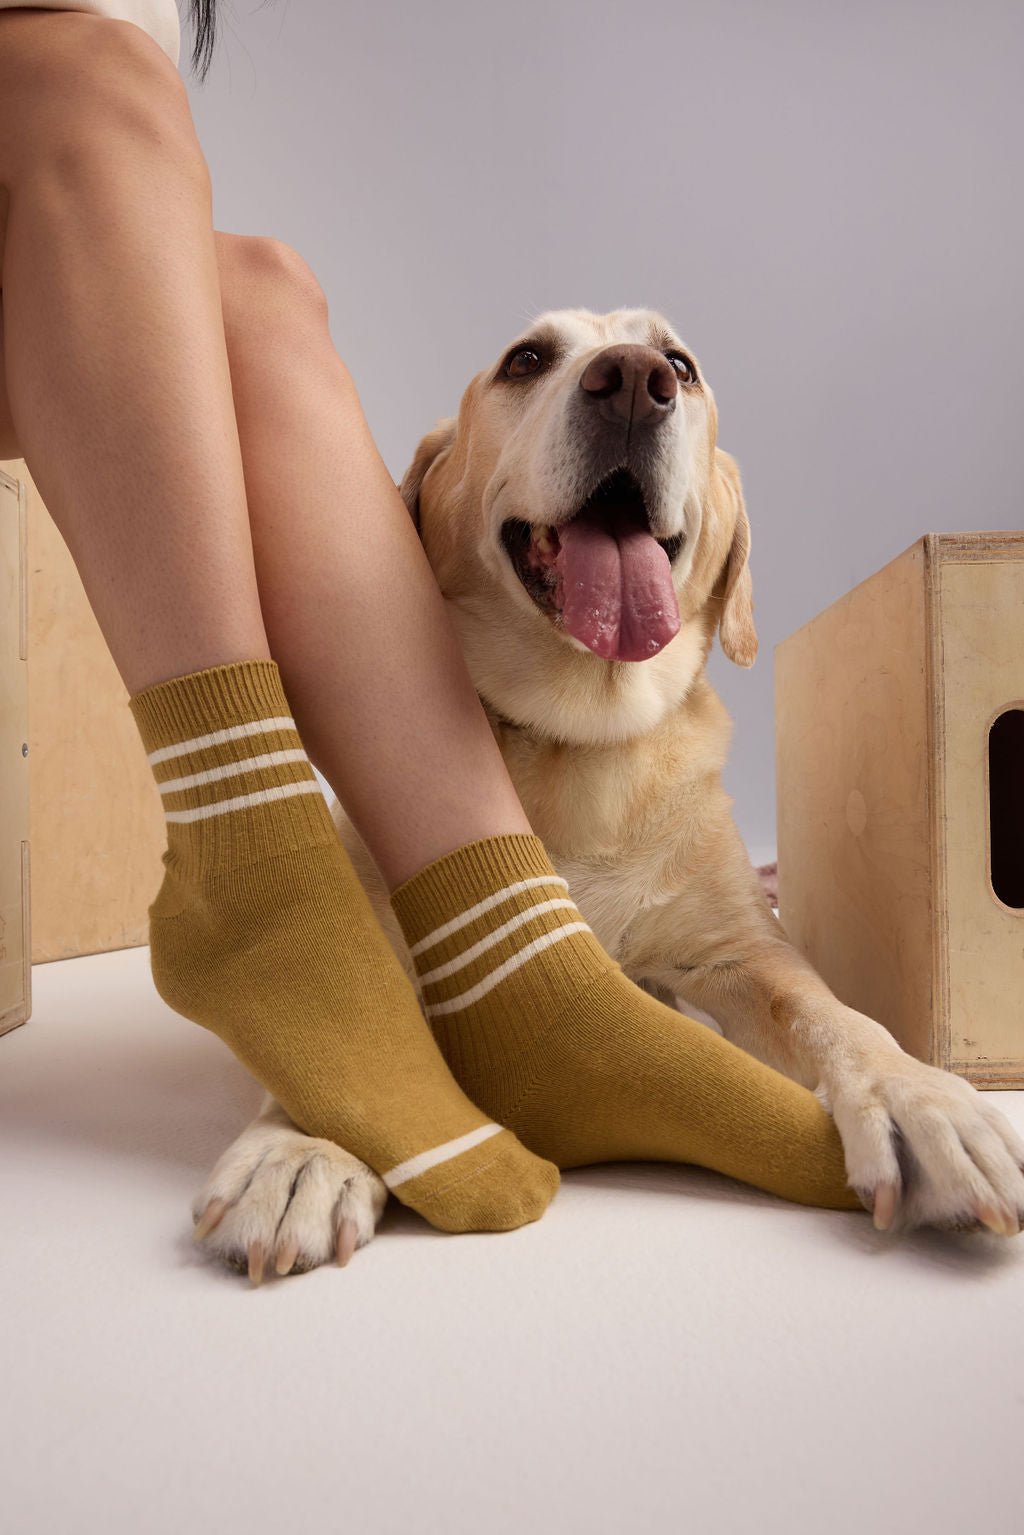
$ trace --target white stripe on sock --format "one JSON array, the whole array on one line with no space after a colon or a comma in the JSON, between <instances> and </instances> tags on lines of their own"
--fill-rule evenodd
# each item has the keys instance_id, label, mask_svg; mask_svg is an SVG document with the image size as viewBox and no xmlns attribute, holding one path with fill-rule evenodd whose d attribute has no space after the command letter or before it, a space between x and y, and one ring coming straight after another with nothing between
<instances>
[{"instance_id":1,"label":"white stripe on sock","mask_svg":"<svg viewBox=\"0 0 1024 1535\"><path fill-rule=\"evenodd\" d=\"M431 947L511 896L525 890L544 885L558 885L568 891L567 881L555 875L525 879L502 889L488 897L427 935L410 948L410 955L414 957L423 950Z\"/></svg>"},{"instance_id":2,"label":"white stripe on sock","mask_svg":"<svg viewBox=\"0 0 1024 1535\"><path fill-rule=\"evenodd\" d=\"M426 1172L446 1161L458 1156L502 1131L503 1126L493 1123L488 1123L470 1132L410 1158L382 1175L383 1181L388 1188L393 1190L405 1182Z\"/></svg>"},{"instance_id":3,"label":"white stripe on sock","mask_svg":"<svg viewBox=\"0 0 1024 1535\"><path fill-rule=\"evenodd\" d=\"M277 717L223 728L212 733L168 746L149 753L147 759L151 766L174 757L255 735L283 729L296 730L294 720L290 717Z\"/></svg>"},{"instance_id":4,"label":"white stripe on sock","mask_svg":"<svg viewBox=\"0 0 1024 1535\"><path fill-rule=\"evenodd\" d=\"M167 822L187 823L220 815L259 804L307 793L321 793L319 784L314 780L307 782L299 782L282 785L187 810L166 812Z\"/></svg>"},{"instance_id":5,"label":"white stripe on sock","mask_svg":"<svg viewBox=\"0 0 1024 1535\"><path fill-rule=\"evenodd\" d=\"M578 931L593 931L583 921L563 926L532 941L473 987L446 1002L427 1005L424 1010L427 1016L437 1016L465 1009L487 993L530 958L566 936Z\"/></svg>"},{"instance_id":6,"label":"white stripe on sock","mask_svg":"<svg viewBox=\"0 0 1024 1535\"><path fill-rule=\"evenodd\" d=\"M443 979L469 964L480 955L499 942L511 932L541 913L551 910L569 908L575 910L575 903L570 899L558 899L539 903L514 917L454 959L419 977L421 984L426 985Z\"/></svg>"},{"instance_id":7,"label":"white stripe on sock","mask_svg":"<svg viewBox=\"0 0 1024 1535\"><path fill-rule=\"evenodd\" d=\"M223 780L228 777L279 765L308 760L305 751L300 748L259 755L205 770L177 779L158 782L159 792L163 795Z\"/></svg>"}]
</instances>

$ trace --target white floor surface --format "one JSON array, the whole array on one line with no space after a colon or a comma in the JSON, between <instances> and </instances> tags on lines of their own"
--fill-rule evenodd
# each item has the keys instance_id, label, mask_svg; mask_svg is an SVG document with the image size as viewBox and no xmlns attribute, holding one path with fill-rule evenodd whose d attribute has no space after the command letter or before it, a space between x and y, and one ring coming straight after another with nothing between
<instances>
[{"instance_id":1,"label":"white floor surface","mask_svg":"<svg viewBox=\"0 0 1024 1535\"><path fill-rule=\"evenodd\" d=\"M1024 1531L1024 1239L926 1233L898 1241L875 1233L867 1215L806 1210L697 1169L629 1165L572 1173L542 1222L514 1234L445 1237L393 1204L376 1241L349 1264L253 1287L207 1261L192 1239L189 1201L209 1166L256 1107L262 1094L218 1039L167 1011L153 992L145 949L36 967L34 1019L0 1041L0 1526L5 1535L257 1535L312 1531L573 1535L577 1532L881 1532L1000 1535ZM1000 1106L1024 1130L1024 1093L1002 1093Z\"/></svg>"}]
</instances>

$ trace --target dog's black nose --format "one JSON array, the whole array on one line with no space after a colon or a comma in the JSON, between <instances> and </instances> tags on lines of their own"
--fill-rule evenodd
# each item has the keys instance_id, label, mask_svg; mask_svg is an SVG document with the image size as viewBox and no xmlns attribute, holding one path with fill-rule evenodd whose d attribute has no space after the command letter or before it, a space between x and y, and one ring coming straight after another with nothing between
<instances>
[{"instance_id":1,"label":"dog's black nose","mask_svg":"<svg viewBox=\"0 0 1024 1535\"><path fill-rule=\"evenodd\" d=\"M608 347L591 359L580 379L580 388L596 402L602 402L601 411L606 417L623 419L629 422L654 424L671 413L674 408L678 390L676 372L666 358L654 348L639 344L621 344Z\"/></svg>"}]
</instances>

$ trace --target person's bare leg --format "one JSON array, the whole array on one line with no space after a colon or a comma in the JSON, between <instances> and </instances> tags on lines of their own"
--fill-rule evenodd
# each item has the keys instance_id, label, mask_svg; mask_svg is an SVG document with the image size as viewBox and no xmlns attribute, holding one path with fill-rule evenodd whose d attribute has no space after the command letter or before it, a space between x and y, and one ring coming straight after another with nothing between
<instances>
[{"instance_id":1,"label":"person's bare leg","mask_svg":"<svg viewBox=\"0 0 1024 1535\"><path fill-rule=\"evenodd\" d=\"M559 1174L473 1105L450 1075L403 972L336 835L267 646L255 573L224 329L208 176L180 76L150 37L133 24L67 12L0 11L0 181L10 192L2 261L5 377L11 417L22 452L64 536L131 698L132 710L163 798L169 828L163 882L149 910L152 969L160 994L177 1011L221 1036L303 1130L344 1146L372 1167L403 1200L444 1230L504 1230L538 1218L556 1189Z\"/></svg>"},{"instance_id":2,"label":"person's bare leg","mask_svg":"<svg viewBox=\"0 0 1024 1535\"><path fill-rule=\"evenodd\" d=\"M75 561L103 633L129 691L210 665L269 655L258 598L223 329L208 172L191 121L184 82L153 41L136 26L81 14L11 11L0 18L8 59L31 46L41 51L30 69L1 68L4 98L1 178L10 190L3 273L7 391L20 448ZM159 112L145 94L159 91ZM77 99L69 99L69 84L77 79Z\"/></svg>"},{"instance_id":3,"label":"person's bare leg","mask_svg":"<svg viewBox=\"0 0 1024 1535\"><path fill-rule=\"evenodd\" d=\"M297 253L277 241L218 235L224 315L264 623L309 751L373 855L390 890L432 860L474 839L531 829L466 668L454 629L411 518L371 436L351 375L331 342L326 302L315 276Z\"/></svg>"},{"instance_id":4,"label":"person's bare leg","mask_svg":"<svg viewBox=\"0 0 1024 1535\"><path fill-rule=\"evenodd\" d=\"M90 133L61 90L23 119L36 147L49 130L59 148L44 171L26 142L8 146L14 174L4 264L8 393L22 451L73 556L128 691L220 662L275 654L311 757L331 781L392 886L436 856L475 837L530 828L485 718L415 531L372 441L350 378L333 348L310 284L267 275L269 241L252 241L252 258L220 268L211 228L209 176L193 130L183 83L168 60L145 59L165 76L160 141L154 144L151 113L111 49L108 81L84 80L100 112L121 112L137 126L126 133ZM234 347L250 335L272 369L235 368L233 403L224 326ZM4 29L40 22L89 26L96 17L5 12ZM244 430L254 504L248 510L238 431ZM259 541L264 580L257 591L249 518ZM31 189L19 196L16 168L32 163ZM264 397L265 380L280 367L273 402ZM159 52L137 27L140 56ZM111 154L126 157L119 175L111 175Z\"/></svg>"}]
</instances>

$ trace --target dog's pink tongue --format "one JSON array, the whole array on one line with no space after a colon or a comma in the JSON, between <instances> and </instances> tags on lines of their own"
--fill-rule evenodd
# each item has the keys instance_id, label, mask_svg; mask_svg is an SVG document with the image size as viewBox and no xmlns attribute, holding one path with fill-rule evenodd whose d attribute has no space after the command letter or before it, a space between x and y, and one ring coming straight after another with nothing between
<instances>
[{"instance_id":1,"label":"dog's pink tongue","mask_svg":"<svg viewBox=\"0 0 1024 1535\"><path fill-rule=\"evenodd\" d=\"M560 578L558 592L565 629L602 658L636 661L649 659L667 644L679 630L679 617L668 556L649 532L622 523L611 533L584 514L559 529L560 549L555 562Z\"/></svg>"}]
</instances>

